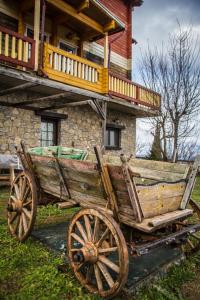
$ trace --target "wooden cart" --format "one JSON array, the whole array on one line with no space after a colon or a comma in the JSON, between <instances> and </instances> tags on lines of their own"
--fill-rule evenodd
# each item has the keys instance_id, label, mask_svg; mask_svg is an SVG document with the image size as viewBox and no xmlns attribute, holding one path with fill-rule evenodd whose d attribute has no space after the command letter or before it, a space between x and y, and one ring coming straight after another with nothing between
<instances>
[{"instance_id":1,"label":"wooden cart","mask_svg":"<svg viewBox=\"0 0 200 300\"><path fill-rule=\"evenodd\" d=\"M128 274L129 256L144 255L153 249L165 244L179 245L184 247L186 252L198 250L200 243L199 233L200 229L200 207L190 198L200 163L200 157L198 156L193 166L132 159L126 160L125 156L117 157L102 157L100 151L95 147L95 156L88 156L87 160L83 161L62 158L58 158L55 152L48 156L36 155L26 151L22 143L22 149L18 150L24 169L13 182L8 203L8 223L10 231L19 241L23 242L29 236L34 225L38 205L44 205L49 201L47 195L51 195L54 202L65 201L70 206L80 206L81 208L71 219L67 233L67 245L69 262L78 280L91 292L106 298L110 298L118 294L126 282Z\"/></svg>"}]
</instances>

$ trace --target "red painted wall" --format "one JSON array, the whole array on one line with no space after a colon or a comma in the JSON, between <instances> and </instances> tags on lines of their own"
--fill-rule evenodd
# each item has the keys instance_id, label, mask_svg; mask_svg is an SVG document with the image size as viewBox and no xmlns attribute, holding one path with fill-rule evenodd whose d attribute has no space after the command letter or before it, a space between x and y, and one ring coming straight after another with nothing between
<instances>
[{"instance_id":1,"label":"red painted wall","mask_svg":"<svg viewBox=\"0 0 200 300\"><path fill-rule=\"evenodd\" d=\"M112 44L112 51L113 51L121 55L126 58L131 58L132 56L132 23L131 10L131 6L128 4L124 4L126 3L122 0L100 0L101 3L105 6L116 16L125 24L126 28L124 32L115 34L109 37L110 42L118 36L119 36L119 39L115 40ZM99 41L100 44L103 44L103 41Z\"/></svg>"}]
</instances>

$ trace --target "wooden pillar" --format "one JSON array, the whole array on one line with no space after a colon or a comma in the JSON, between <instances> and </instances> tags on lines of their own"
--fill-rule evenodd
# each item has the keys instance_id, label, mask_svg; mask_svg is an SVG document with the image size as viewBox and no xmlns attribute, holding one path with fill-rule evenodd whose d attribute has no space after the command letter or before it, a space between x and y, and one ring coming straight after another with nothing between
<instances>
[{"instance_id":1,"label":"wooden pillar","mask_svg":"<svg viewBox=\"0 0 200 300\"><path fill-rule=\"evenodd\" d=\"M34 32L35 48L35 68L36 72L38 70L39 58L39 46L40 40L39 42L40 36L40 0L35 0L34 17Z\"/></svg>"},{"instance_id":2,"label":"wooden pillar","mask_svg":"<svg viewBox=\"0 0 200 300\"><path fill-rule=\"evenodd\" d=\"M108 68L108 63L109 49L109 45L108 32L105 33L104 42L104 68Z\"/></svg>"},{"instance_id":3,"label":"wooden pillar","mask_svg":"<svg viewBox=\"0 0 200 300\"><path fill-rule=\"evenodd\" d=\"M18 33L22 35L24 35L24 28L23 15L21 11L19 14L18 29Z\"/></svg>"},{"instance_id":4,"label":"wooden pillar","mask_svg":"<svg viewBox=\"0 0 200 300\"><path fill-rule=\"evenodd\" d=\"M102 102L102 107L105 117L105 118L102 122L102 153L105 153L105 148L106 136L106 132L107 116L107 102Z\"/></svg>"},{"instance_id":5,"label":"wooden pillar","mask_svg":"<svg viewBox=\"0 0 200 300\"><path fill-rule=\"evenodd\" d=\"M58 26L56 21L52 23L52 36L51 41L53 46L58 47Z\"/></svg>"},{"instance_id":6,"label":"wooden pillar","mask_svg":"<svg viewBox=\"0 0 200 300\"><path fill-rule=\"evenodd\" d=\"M83 41L81 40L79 40L78 44L78 48L77 55L81 57L83 57Z\"/></svg>"}]
</instances>

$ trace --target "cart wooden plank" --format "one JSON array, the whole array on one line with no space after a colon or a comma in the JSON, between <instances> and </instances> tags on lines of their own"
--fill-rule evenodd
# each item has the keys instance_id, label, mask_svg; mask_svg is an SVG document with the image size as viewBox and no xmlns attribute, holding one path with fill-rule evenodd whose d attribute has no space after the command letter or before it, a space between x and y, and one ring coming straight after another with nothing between
<instances>
[{"instance_id":1,"label":"cart wooden plank","mask_svg":"<svg viewBox=\"0 0 200 300\"><path fill-rule=\"evenodd\" d=\"M126 216L121 216L121 220L126 224L139 230L147 233L151 233L155 231L160 228L166 227L169 224L179 220L187 217L193 214L193 210L189 209L185 209L187 210L179 210L164 214L165 215L160 215L156 217L144 219L142 223L136 223L136 222L129 219L128 221L125 217Z\"/></svg>"}]
</instances>

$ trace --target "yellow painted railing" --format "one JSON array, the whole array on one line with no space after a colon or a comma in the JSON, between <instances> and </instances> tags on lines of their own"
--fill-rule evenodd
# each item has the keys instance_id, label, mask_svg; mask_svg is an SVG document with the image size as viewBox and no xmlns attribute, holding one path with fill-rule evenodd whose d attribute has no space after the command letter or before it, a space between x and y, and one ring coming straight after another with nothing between
<instances>
[{"instance_id":1,"label":"yellow painted railing","mask_svg":"<svg viewBox=\"0 0 200 300\"><path fill-rule=\"evenodd\" d=\"M109 76L109 89L110 93L116 96L127 100L139 105L150 107L154 109L159 109L160 107L161 96L157 93L156 92L146 88L127 79L110 73Z\"/></svg>"},{"instance_id":2,"label":"yellow painted railing","mask_svg":"<svg viewBox=\"0 0 200 300\"><path fill-rule=\"evenodd\" d=\"M33 69L34 68L35 52L35 41L32 39L19 34L8 29L0 26L0 61L3 62L8 62L8 63Z\"/></svg>"},{"instance_id":3,"label":"yellow painted railing","mask_svg":"<svg viewBox=\"0 0 200 300\"><path fill-rule=\"evenodd\" d=\"M108 93L108 70L99 65L80 57L46 43L44 45L44 55L43 70L47 76L51 79L71 85L100 93Z\"/></svg>"}]
</instances>

